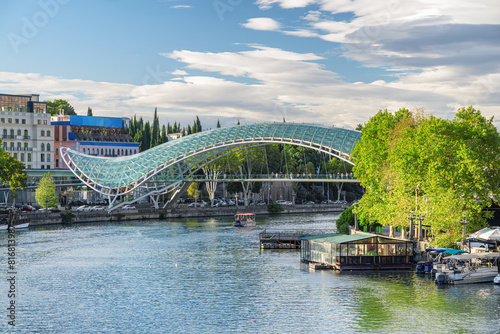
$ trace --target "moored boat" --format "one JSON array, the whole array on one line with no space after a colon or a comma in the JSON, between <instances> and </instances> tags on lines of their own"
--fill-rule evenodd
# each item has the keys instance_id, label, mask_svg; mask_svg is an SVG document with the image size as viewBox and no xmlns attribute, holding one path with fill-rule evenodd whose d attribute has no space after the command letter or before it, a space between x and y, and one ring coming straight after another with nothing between
<instances>
[{"instance_id":1,"label":"moored boat","mask_svg":"<svg viewBox=\"0 0 500 334\"><path fill-rule=\"evenodd\" d=\"M22 216L10 215L6 218L2 218L2 221L0 225L0 231L7 231L9 228L9 226L12 226L15 230L28 228L30 223L30 219L28 217Z\"/></svg>"},{"instance_id":2,"label":"moored boat","mask_svg":"<svg viewBox=\"0 0 500 334\"><path fill-rule=\"evenodd\" d=\"M493 282L498 273L498 253L491 253L487 254L467 254L451 256L443 259L442 263L435 264L436 274L435 282L438 284L460 284L483 283Z\"/></svg>"},{"instance_id":3,"label":"moored boat","mask_svg":"<svg viewBox=\"0 0 500 334\"><path fill-rule=\"evenodd\" d=\"M255 214L253 213L244 213L242 214L236 214L234 217L234 221L233 226L238 227L247 227L254 226L256 225Z\"/></svg>"}]
</instances>

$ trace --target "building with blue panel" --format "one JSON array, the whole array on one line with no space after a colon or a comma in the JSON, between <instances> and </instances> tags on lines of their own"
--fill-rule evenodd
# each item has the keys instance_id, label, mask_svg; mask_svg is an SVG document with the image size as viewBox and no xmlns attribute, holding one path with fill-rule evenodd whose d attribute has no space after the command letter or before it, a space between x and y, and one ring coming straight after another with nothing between
<instances>
[{"instance_id":1,"label":"building with blue panel","mask_svg":"<svg viewBox=\"0 0 500 334\"><path fill-rule=\"evenodd\" d=\"M126 128L128 122L128 118L112 117L91 116L69 115L59 115L52 118L51 123L54 127L55 168L68 168L62 159L60 159L60 147L66 147L87 155L106 157L114 157L127 156L139 153L139 143L135 142L131 136L127 133Z\"/></svg>"}]
</instances>

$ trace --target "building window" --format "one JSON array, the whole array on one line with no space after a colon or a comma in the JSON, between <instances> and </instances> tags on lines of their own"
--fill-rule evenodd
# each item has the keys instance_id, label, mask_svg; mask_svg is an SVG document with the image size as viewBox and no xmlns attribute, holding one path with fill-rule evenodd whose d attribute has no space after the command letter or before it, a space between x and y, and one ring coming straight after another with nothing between
<instances>
[{"instance_id":1,"label":"building window","mask_svg":"<svg viewBox=\"0 0 500 334\"><path fill-rule=\"evenodd\" d=\"M103 149L101 147L101 153L99 154L103 155Z\"/></svg>"},{"instance_id":2,"label":"building window","mask_svg":"<svg viewBox=\"0 0 500 334\"><path fill-rule=\"evenodd\" d=\"M39 120L37 121L38 125L41 125L41 120Z\"/></svg>"},{"instance_id":3,"label":"building window","mask_svg":"<svg viewBox=\"0 0 500 334\"><path fill-rule=\"evenodd\" d=\"M41 165L41 169L44 169L44 165Z\"/></svg>"},{"instance_id":4,"label":"building window","mask_svg":"<svg viewBox=\"0 0 500 334\"><path fill-rule=\"evenodd\" d=\"M12 123L12 119L10 117L8 120L8 123Z\"/></svg>"},{"instance_id":5,"label":"building window","mask_svg":"<svg viewBox=\"0 0 500 334\"><path fill-rule=\"evenodd\" d=\"M14 142L10 142L10 147L13 148L14 148Z\"/></svg>"},{"instance_id":6,"label":"building window","mask_svg":"<svg viewBox=\"0 0 500 334\"><path fill-rule=\"evenodd\" d=\"M1 118L1 122L0 120L1 123L5 123L5 118Z\"/></svg>"},{"instance_id":7,"label":"building window","mask_svg":"<svg viewBox=\"0 0 500 334\"><path fill-rule=\"evenodd\" d=\"M28 153L27 156L27 161L29 162L33 161L31 159L31 153ZM29 168L31 168L30 166Z\"/></svg>"},{"instance_id":8,"label":"building window","mask_svg":"<svg viewBox=\"0 0 500 334\"><path fill-rule=\"evenodd\" d=\"M92 154L95 154L95 150L96 149L92 148Z\"/></svg>"},{"instance_id":9,"label":"building window","mask_svg":"<svg viewBox=\"0 0 500 334\"><path fill-rule=\"evenodd\" d=\"M21 136L21 129L18 129L17 134L19 136Z\"/></svg>"},{"instance_id":10,"label":"building window","mask_svg":"<svg viewBox=\"0 0 500 334\"><path fill-rule=\"evenodd\" d=\"M29 130L24 130L24 136L27 137L29 136L28 131ZM26 137L25 139L27 139Z\"/></svg>"},{"instance_id":11,"label":"building window","mask_svg":"<svg viewBox=\"0 0 500 334\"><path fill-rule=\"evenodd\" d=\"M26 124L26 120L24 119L22 119L22 124Z\"/></svg>"},{"instance_id":12,"label":"building window","mask_svg":"<svg viewBox=\"0 0 500 334\"><path fill-rule=\"evenodd\" d=\"M21 153L20 156L22 162L26 161L25 160L25 154L23 153Z\"/></svg>"},{"instance_id":13,"label":"building window","mask_svg":"<svg viewBox=\"0 0 500 334\"><path fill-rule=\"evenodd\" d=\"M55 155L58 156L59 154L59 150L57 147L55 150Z\"/></svg>"},{"instance_id":14,"label":"building window","mask_svg":"<svg viewBox=\"0 0 500 334\"><path fill-rule=\"evenodd\" d=\"M41 130L41 136L45 136L45 131L43 130Z\"/></svg>"},{"instance_id":15,"label":"building window","mask_svg":"<svg viewBox=\"0 0 500 334\"><path fill-rule=\"evenodd\" d=\"M85 148L82 149L83 154L85 154Z\"/></svg>"},{"instance_id":16,"label":"building window","mask_svg":"<svg viewBox=\"0 0 500 334\"><path fill-rule=\"evenodd\" d=\"M50 138L51 134L50 130L49 129L47 132L47 136L49 136Z\"/></svg>"},{"instance_id":17,"label":"building window","mask_svg":"<svg viewBox=\"0 0 500 334\"><path fill-rule=\"evenodd\" d=\"M41 160L39 161L44 162L45 162L45 154L42 153L41 156Z\"/></svg>"},{"instance_id":18,"label":"building window","mask_svg":"<svg viewBox=\"0 0 500 334\"><path fill-rule=\"evenodd\" d=\"M14 159L18 160L17 159L17 153L14 153L13 155Z\"/></svg>"},{"instance_id":19,"label":"building window","mask_svg":"<svg viewBox=\"0 0 500 334\"><path fill-rule=\"evenodd\" d=\"M51 151L51 147L50 143L47 143L47 151L51 152L49 151Z\"/></svg>"},{"instance_id":20,"label":"building window","mask_svg":"<svg viewBox=\"0 0 500 334\"><path fill-rule=\"evenodd\" d=\"M43 123L45 125L47 125L47 120L44 120Z\"/></svg>"},{"instance_id":21,"label":"building window","mask_svg":"<svg viewBox=\"0 0 500 334\"><path fill-rule=\"evenodd\" d=\"M11 129L10 134L13 138L14 135L14 131L15 130ZM12 138L11 137L11 139L12 139Z\"/></svg>"},{"instance_id":22,"label":"building window","mask_svg":"<svg viewBox=\"0 0 500 334\"><path fill-rule=\"evenodd\" d=\"M3 129L3 135L6 136L7 136L7 129Z\"/></svg>"},{"instance_id":23,"label":"building window","mask_svg":"<svg viewBox=\"0 0 500 334\"><path fill-rule=\"evenodd\" d=\"M21 147L21 142L17 142L17 146L19 149L20 151Z\"/></svg>"},{"instance_id":24,"label":"building window","mask_svg":"<svg viewBox=\"0 0 500 334\"><path fill-rule=\"evenodd\" d=\"M43 142L41 145L41 151L45 151L45 145Z\"/></svg>"},{"instance_id":25,"label":"building window","mask_svg":"<svg viewBox=\"0 0 500 334\"><path fill-rule=\"evenodd\" d=\"M50 162L51 155L49 154L47 154L46 157L46 162Z\"/></svg>"},{"instance_id":26,"label":"building window","mask_svg":"<svg viewBox=\"0 0 500 334\"><path fill-rule=\"evenodd\" d=\"M15 119L15 123L18 124L19 124L19 119Z\"/></svg>"},{"instance_id":27,"label":"building window","mask_svg":"<svg viewBox=\"0 0 500 334\"><path fill-rule=\"evenodd\" d=\"M50 169L50 165L48 165L47 164L46 169Z\"/></svg>"},{"instance_id":28,"label":"building window","mask_svg":"<svg viewBox=\"0 0 500 334\"><path fill-rule=\"evenodd\" d=\"M57 158L55 161L55 167L58 168L59 166L59 161Z\"/></svg>"},{"instance_id":29,"label":"building window","mask_svg":"<svg viewBox=\"0 0 500 334\"><path fill-rule=\"evenodd\" d=\"M27 169L31 169L32 168L30 164L29 166L28 164Z\"/></svg>"}]
</instances>

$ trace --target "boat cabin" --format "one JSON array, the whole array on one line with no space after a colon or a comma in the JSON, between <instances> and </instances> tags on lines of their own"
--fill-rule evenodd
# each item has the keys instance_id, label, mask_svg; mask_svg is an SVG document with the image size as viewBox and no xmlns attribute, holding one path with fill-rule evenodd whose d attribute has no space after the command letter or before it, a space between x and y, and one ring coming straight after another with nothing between
<instances>
[{"instance_id":1,"label":"boat cabin","mask_svg":"<svg viewBox=\"0 0 500 334\"><path fill-rule=\"evenodd\" d=\"M244 213L242 214L236 214L234 217L234 221L233 225L236 227L241 227L254 226L256 225L255 214L253 213Z\"/></svg>"},{"instance_id":2,"label":"boat cabin","mask_svg":"<svg viewBox=\"0 0 500 334\"><path fill-rule=\"evenodd\" d=\"M301 237L301 260L307 262L313 262L329 264L338 270L343 270L390 269L408 269L412 268L413 252L413 242L405 240L365 233L357 233L352 235L334 234L326 234L322 235Z\"/></svg>"}]
</instances>

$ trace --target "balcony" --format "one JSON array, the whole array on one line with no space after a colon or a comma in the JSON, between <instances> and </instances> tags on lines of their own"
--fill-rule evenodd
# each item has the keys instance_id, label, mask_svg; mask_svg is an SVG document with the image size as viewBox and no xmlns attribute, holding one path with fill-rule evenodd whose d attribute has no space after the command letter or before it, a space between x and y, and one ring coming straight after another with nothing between
<instances>
[{"instance_id":1,"label":"balcony","mask_svg":"<svg viewBox=\"0 0 500 334\"><path fill-rule=\"evenodd\" d=\"M31 136L26 136L26 135L22 137L22 139L29 140L31 139Z\"/></svg>"},{"instance_id":2,"label":"balcony","mask_svg":"<svg viewBox=\"0 0 500 334\"><path fill-rule=\"evenodd\" d=\"M2 135L2 139L17 139L17 136L15 135L4 135L6 134Z\"/></svg>"}]
</instances>

